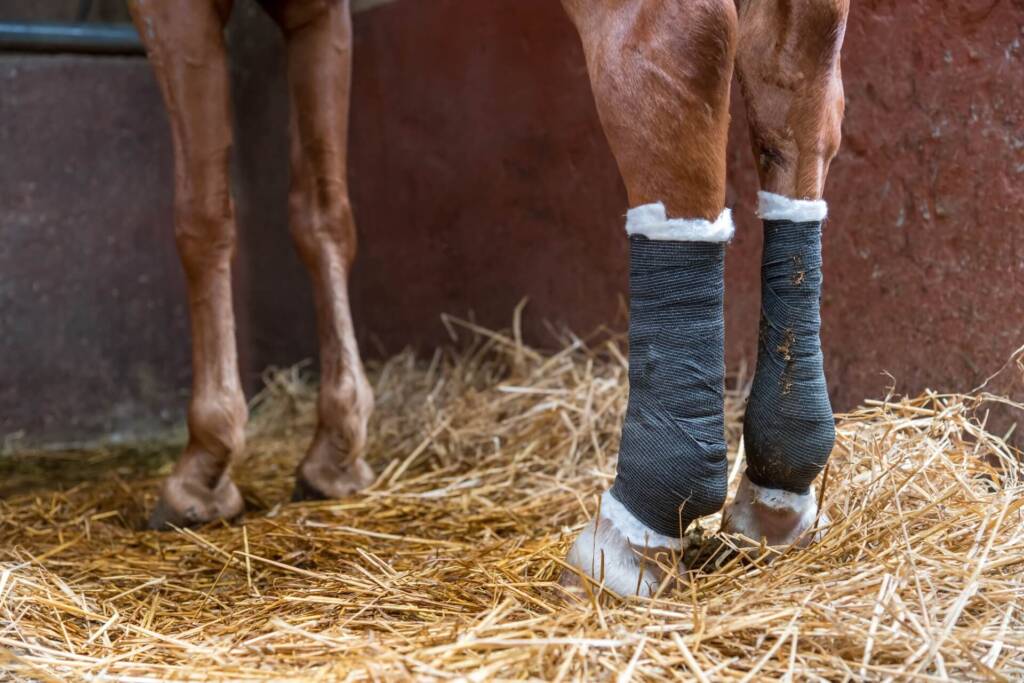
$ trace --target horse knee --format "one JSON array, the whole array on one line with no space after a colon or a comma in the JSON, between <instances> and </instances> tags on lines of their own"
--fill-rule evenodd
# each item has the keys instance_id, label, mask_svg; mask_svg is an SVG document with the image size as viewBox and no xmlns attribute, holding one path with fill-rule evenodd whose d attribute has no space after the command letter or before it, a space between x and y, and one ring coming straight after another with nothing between
<instances>
[{"instance_id":1,"label":"horse knee","mask_svg":"<svg viewBox=\"0 0 1024 683\"><path fill-rule=\"evenodd\" d=\"M681 33L681 38L686 41L689 52L694 59L696 66L689 75L710 92L717 92L723 79L728 82L731 78L738 33L738 21L735 5L732 0L703 0L693 4L688 11L689 26Z\"/></svg>"},{"instance_id":2,"label":"horse knee","mask_svg":"<svg viewBox=\"0 0 1024 683\"><path fill-rule=\"evenodd\" d=\"M820 36L820 44L835 51L842 42L849 10L849 0L805 0L805 11L801 21L801 31Z\"/></svg>"},{"instance_id":3,"label":"horse knee","mask_svg":"<svg viewBox=\"0 0 1024 683\"><path fill-rule=\"evenodd\" d=\"M628 49L642 60L638 70L646 74L644 80L647 84L685 91L684 96L713 106L720 101L727 102L728 87L731 77L737 41L738 27L737 13L732 0L700 0L689 3L680 3L675 0L649 0L641 11L633 14Z\"/></svg>"},{"instance_id":4,"label":"horse knee","mask_svg":"<svg viewBox=\"0 0 1024 683\"><path fill-rule=\"evenodd\" d=\"M800 154L814 156L820 159L826 168L838 151L841 139L841 123L844 110L844 96L839 63L849 6L849 0L807 0L803 5L796 24L798 39L801 48L799 72L809 76L802 88L801 99L810 105L794 108L795 120L789 122L790 126L811 133L797 136L796 143Z\"/></svg>"}]
</instances>

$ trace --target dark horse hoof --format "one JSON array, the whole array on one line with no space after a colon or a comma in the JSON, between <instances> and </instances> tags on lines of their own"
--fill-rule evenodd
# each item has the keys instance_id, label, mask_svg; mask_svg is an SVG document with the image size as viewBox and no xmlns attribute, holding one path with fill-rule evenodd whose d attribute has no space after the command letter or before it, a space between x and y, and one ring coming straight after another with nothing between
<instances>
[{"instance_id":1,"label":"dark horse hoof","mask_svg":"<svg viewBox=\"0 0 1024 683\"><path fill-rule=\"evenodd\" d=\"M301 475L297 476L291 499L292 502L315 501L327 500L328 497L308 482Z\"/></svg>"}]
</instances>

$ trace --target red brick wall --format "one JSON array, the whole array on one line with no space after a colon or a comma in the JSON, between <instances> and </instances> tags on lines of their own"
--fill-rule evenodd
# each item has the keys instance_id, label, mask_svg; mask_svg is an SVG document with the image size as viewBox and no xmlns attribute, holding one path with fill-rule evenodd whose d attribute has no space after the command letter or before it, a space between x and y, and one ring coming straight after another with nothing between
<instances>
[{"instance_id":1,"label":"red brick wall","mask_svg":"<svg viewBox=\"0 0 1024 683\"><path fill-rule=\"evenodd\" d=\"M576 37L554 0L400 0L357 16L351 178L361 244L353 285L355 313L364 352L374 355L410 344L425 348L446 338L438 314L472 312L484 325L508 325L515 302L529 295L527 327L531 341L546 342L545 319L582 331L617 320L626 282L625 195L597 122ZM827 183L831 215L825 235L824 343L833 398L838 409L881 394L894 376L901 391L970 389L1024 342L1024 68L1024 2L862 2L854 3L843 61L848 104L844 144ZM169 135L146 64L133 60L2 56L0 60L0 359L0 435L23 429L35 440L99 435L179 417L188 371L181 288L171 241ZM288 243L284 202L287 177L280 39L251 3L239 0L232 28L237 129L236 182L242 242L236 276L243 366L250 386L267 363L286 364L314 353L313 322L305 277ZM757 322L760 228L750 211L757 188L737 94L728 197L740 224L728 257L728 355L732 367L753 355Z\"/></svg>"}]
</instances>

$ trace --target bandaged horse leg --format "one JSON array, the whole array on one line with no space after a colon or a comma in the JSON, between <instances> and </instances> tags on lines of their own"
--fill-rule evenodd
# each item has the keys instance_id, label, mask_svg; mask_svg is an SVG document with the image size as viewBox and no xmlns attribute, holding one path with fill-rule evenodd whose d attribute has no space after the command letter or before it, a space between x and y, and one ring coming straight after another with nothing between
<instances>
[{"instance_id":1,"label":"bandaged horse leg","mask_svg":"<svg viewBox=\"0 0 1024 683\"><path fill-rule=\"evenodd\" d=\"M716 222L701 220L666 220L660 203L631 210L627 221L630 243L630 395L622 432L616 481L602 499L600 515L577 540L567 560L619 594L652 593L662 581L664 559L685 549L685 531L696 518L719 511L726 494L726 445L724 439L724 321L723 317L725 241L732 236L732 221L727 209ZM659 564L652 553L665 555Z\"/></svg>"},{"instance_id":2,"label":"bandaged horse leg","mask_svg":"<svg viewBox=\"0 0 1024 683\"><path fill-rule=\"evenodd\" d=\"M238 515L243 509L243 499L229 475L228 466L243 450L247 410L237 367L231 288L231 264L235 243L235 224L228 172L231 141L228 66L222 31L232 6L230 0L189 3L186 9L177 3L130 2L130 9L148 52L169 113L175 161L175 235L186 277L192 341L193 382L188 414L188 442L172 473L163 483L160 498L148 522L152 528L190 525Z\"/></svg>"},{"instance_id":3,"label":"bandaged horse leg","mask_svg":"<svg viewBox=\"0 0 1024 683\"><path fill-rule=\"evenodd\" d=\"M737 495L723 516L723 530L773 545L806 544L814 540L811 531L817 517L817 501L812 483L824 467L834 444L834 422L825 379L819 335L822 278L821 229L827 207L821 197L828 166L838 147L843 106L840 53L848 7L847 0L800 0L785 4L744 1L739 3L740 37L736 63L746 102L761 185L758 212L765 226L762 266L762 302L757 366L743 425L747 464Z\"/></svg>"},{"instance_id":4,"label":"bandaged horse leg","mask_svg":"<svg viewBox=\"0 0 1024 683\"><path fill-rule=\"evenodd\" d=\"M719 510L726 494L726 467L723 419L723 294L724 244L732 235L731 216L723 210L729 93L737 19L732 0L640 0L634 3L563 0L581 36L599 115L624 181L631 206L627 219L630 248L630 400L623 426L617 480L603 497L599 515L580 533L566 560L577 571L563 574L563 584L579 584L581 573L621 595L651 595L665 577L665 559L676 562L687 526L696 518Z\"/></svg>"},{"instance_id":5,"label":"bandaged horse leg","mask_svg":"<svg viewBox=\"0 0 1024 683\"><path fill-rule=\"evenodd\" d=\"M348 276L356 253L356 233L347 188L347 139L352 55L351 24L348 0L326 3L316 0L292 0L287 3L263 2L282 29L286 40L291 101L291 185L289 197L290 228L301 257L311 277L317 317L321 372L317 425L312 444L297 471L293 499L339 498L359 490L373 482L374 474L364 458L368 421L373 409L373 393L365 375L354 334L348 298Z\"/></svg>"}]
</instances>

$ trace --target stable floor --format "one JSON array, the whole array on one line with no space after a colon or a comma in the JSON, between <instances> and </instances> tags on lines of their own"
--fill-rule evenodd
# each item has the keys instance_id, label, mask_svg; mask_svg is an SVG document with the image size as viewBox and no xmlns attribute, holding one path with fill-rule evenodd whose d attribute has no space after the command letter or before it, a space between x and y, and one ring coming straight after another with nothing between
<instances>
[{"instance_id":1,"label":"stable floor","mask_svg":"<svg viewBox=\"0 0 1024 683\"><path fill-rule=\"evenodd\" d=\"M291 505L292 472L311 434L314 393L301 368L269 373L266 390L254 400L249 459L234 470L250 509L237 524L161 533L138 530L177 446L156 444L138 451L77 453L80 483L67 473L70 457L22 455L16 493L0 501L0 678L52 680L393 680L397 679L696 680L1018 679L1024 675L1024 534L1021 466L1000 439L985 432L974 416L979 397L955 395L869 403L840 420L838 445L825 475L824 506L834 523L820 545L803 552L781 552L769 565L716 540L717 518L703 521L709 539L682 589L645 602L607 598L568 603L555 582L568 545L611 480L626 391L626 362L615 342L571 343L554 355L534 351L503 335L455 323L458 350L440 352L428 363L403 354L371 370L377 394L370 460L381 476L370 490L349 500ZM734 474L742 396L729 393L728 420ZM47 473L54 462L65 462L61 481Z\"/></svg>"}]
</instances>

